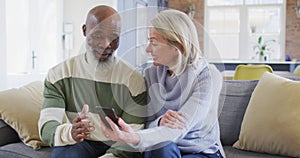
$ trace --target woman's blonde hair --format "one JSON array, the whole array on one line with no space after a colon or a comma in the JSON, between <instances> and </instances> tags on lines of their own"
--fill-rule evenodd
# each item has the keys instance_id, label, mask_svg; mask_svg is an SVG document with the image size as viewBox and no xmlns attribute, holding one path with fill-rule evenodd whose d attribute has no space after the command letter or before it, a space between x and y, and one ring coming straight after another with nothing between
<instances>
[{"instance_id":1,"label":"woman's blonde hair","mask_svg":"<svg viewBox=\"0 0 300 158\"><path fill-rule=\"evenodd\" d=\"M177 48L181 51L182 57L181 61L178 62L180 69L176 75L179 75L185 71L187 65L196 63L195 62L199 59L201 52L198 39L198 34L195 26L193 22L188 15L180 11L171 9L162 11L158 14L151 20L151 24L156 31L166 40L168 41L169 45L173 46Z\"/></svg>"}]
</instances>

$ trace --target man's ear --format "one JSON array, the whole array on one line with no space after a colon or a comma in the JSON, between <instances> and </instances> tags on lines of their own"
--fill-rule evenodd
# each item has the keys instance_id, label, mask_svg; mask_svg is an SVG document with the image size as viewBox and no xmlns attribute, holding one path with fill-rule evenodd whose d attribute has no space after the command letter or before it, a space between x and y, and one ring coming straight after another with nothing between
<instances>
[{"instance_id":1,"label":"man's ear","mask_svg":"<svg viewBox=\"0 0 300 158\"><path fill-rule=\"evenodd\" d=\"M83 35L86 36L86 26L85 23L82 27Z\"/></svg>"}]
</instances>

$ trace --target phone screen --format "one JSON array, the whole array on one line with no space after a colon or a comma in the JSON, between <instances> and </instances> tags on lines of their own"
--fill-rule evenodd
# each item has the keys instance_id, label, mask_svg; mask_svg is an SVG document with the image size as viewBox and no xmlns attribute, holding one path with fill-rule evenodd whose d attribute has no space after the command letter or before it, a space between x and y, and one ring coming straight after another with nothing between
<instances>
[{"instance_id":1,"label":"phone screen","mask_svg":"<svg viewBox=\"0 0 300 158\"><path fill-rule=\"evenodd\" d=\"M110 107L106 107L96 106L96 109L102 121L107 127L111 129L111 128L108 122L106 121L105 116L107 116L118 126L119 126L118 123L118 116L116 114L114 109Z\"/></svg>"}]
</instances>

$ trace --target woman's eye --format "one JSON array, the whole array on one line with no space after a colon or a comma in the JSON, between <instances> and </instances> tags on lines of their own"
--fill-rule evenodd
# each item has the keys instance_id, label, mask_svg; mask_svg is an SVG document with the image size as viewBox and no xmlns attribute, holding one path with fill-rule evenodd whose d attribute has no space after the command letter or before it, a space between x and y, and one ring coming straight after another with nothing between
<instances>
[{"instance_id":1,"label":"woman's eye","mask_svg":"<svg viewBox=\"0 0 300 158\"><path fill-rule=\"evenodd\" d=\"M152 42L151 43L152 46L157 46L159 44Z\"/></svg>"}]
</instances>

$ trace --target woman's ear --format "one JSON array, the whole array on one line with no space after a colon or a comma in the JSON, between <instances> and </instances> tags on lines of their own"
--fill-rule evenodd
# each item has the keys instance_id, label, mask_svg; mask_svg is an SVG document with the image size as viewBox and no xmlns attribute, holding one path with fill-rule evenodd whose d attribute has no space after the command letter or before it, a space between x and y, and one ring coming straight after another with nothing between
<instances>
[{"instance_id":1,"label":"woman's ear","mask_svg":"<svg viewBox=\"0 0 300 158\"><path fill-rule=\"evenodd\" d=\"M175 46L176 44L176 47L181 51L179 52L183 52L183 47L180 43L176 42Z\"/></svg>"},{"instance_id":2,"label":"woman's ear","mask_svg":"<svg viewBox=\"0 0 300 158\"><path fill-rule=\"evenodd\" d=\"M82 27L83 34L86 38L86 26L85 23Z\"/></svg>"}]
</instances>

